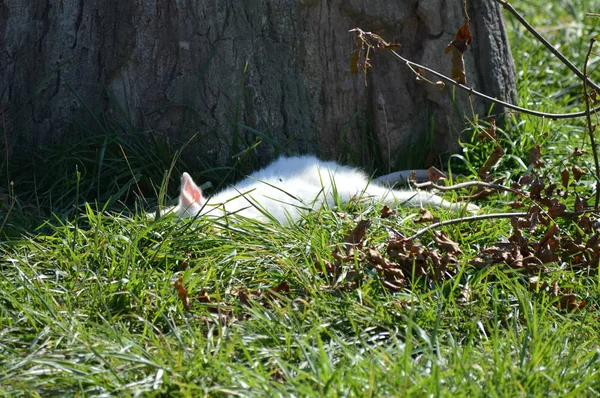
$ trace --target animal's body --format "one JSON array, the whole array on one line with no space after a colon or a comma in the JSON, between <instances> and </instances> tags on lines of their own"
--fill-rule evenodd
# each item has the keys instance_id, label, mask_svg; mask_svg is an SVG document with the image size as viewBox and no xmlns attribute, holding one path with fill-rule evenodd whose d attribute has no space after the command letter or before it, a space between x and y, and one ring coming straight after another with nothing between
<instances>
[{"instance_id":1,"label":"animal's body","mask_svg":"<svg viewBox=\"0 0 600 398\"><path fill-rule=\"evenodd\" d=\"M268 213L280 223L296 220L309 209L318 209L326 202L333 208L336 194L342 203L347 202L354 198L381 200L387 203L416 206L427 205L448 208L458 211L464 208L471 212L478 210L477 206L470 204L450 203L431 193L396 190L373 184L365 173L357 169L341 165L331 161L322 161L312 156L282 157L236 184L207 199L188 173L182 174L180 196L178 205L166 211L174 212L181 217L194 217L198 215L221 216L234 213L248 218L269 221Z\"/></svg>"}]
</instances>

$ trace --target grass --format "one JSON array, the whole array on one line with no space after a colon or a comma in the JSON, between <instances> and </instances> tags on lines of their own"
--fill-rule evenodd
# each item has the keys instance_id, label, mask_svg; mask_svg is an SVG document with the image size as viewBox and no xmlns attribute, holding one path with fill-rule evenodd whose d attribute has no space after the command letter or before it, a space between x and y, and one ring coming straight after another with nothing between
<instances>
[{"instance_id":1,"label":"grass","mask_svg":"<svg viewBox=\"0 0 600 398\"><path fill-rule=\"evenodd\" d=\"M105 146L79 145L82 152L73 156L54 152L54 176L29 188L31 195L14 204L0 249L0 394L7 396L65 395L262 396L597 396L600 392L600 317L600 274L597 268L581 269L564 262L552 262L536 276L586 302L579 311L566 311L549 289L532 283L525 271L505 266L471 267L468 262L492 243L512 235L509 220L490 220L447 227L443 231L464 250L448 279L422 279L413 272L404 287L395 293L383 286L381 277L358 256L335 273L326 271L326 265L334 262L334 251L361 218L372 220L362 245L373 248L384 247L392 228L408 235L418 230L413 209L400 209L397 217L382 219L380 204L360 203L311 213L293 228L245 221L216 228L206 220L175 222L169 217L152 222L133 206L149 206L141 197L157 197L152 190L172 164L167 149L108 140ZM556 112L581 104L578 85L547 54L509 22L520 78L521 104ZM540 142L548 179L560 180L557 171L583 139L583 121L551 122L525 118L505 137L519 161L498 164L495 172L515 182L526 168L528 148ZM563 50L580 61L590 32L583 20L584 5L536 1L521 5L535 26L544 26L553 42L566 40ZM509 198L500 194L483 203L486 212L501 211ZM27 203L37 203L59 216L27 212ZM99 192L101 206L81 200L88 191ZM49 220L34 230L20 226L44 218ZM154 171L138 155L156 156ZM420 239L425 249L435 247L429 234ZM476 170L478 160L468 152L464 159ZM187 296L173 286L180 277ZM62 198L48 198L47 192L65 192ZM444 220L455 215L435 211ZM589 188L589 181L577 188L582 192ZM133 188L145 180L146 188ZM555 91L562 94L548 102ZM79 179L72 169L78 164ZM574 229L566 222L560 228Z\"/></svg>"}]
</instances>

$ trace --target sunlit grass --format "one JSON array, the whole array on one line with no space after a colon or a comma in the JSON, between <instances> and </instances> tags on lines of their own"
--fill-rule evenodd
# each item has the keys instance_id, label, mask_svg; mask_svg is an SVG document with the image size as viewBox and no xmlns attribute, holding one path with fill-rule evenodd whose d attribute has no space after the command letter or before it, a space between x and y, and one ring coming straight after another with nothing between
<instances>
[{"instance_id":1,"label":"sunlit grass","mask_svg":"<svg viewBox=\"0 0 600 398\"><path fill-rule=\"evenodd\" d=\"M323 264L333 261L333 253L360 219L371 219L364 246L377 247L387 242L394 230L410 235L423 226L415 223L414 209L399 209L396 218L380 219L381 205L366 202L313 212L293 227L247 221L216 225L206 220L177 222L169 217L150 221L140 207L151 208L148 197L154 198L171 163L165 146L148 147L135 142L121 143L129 162L120 162L118 145L80 147L80 180L59 153L53 180L32 182L31 197L16 203L10 220L0 247L0 394L8 396L53 395L132 395L143 394L186 396L217 395L270 396L594 396L600 394L600 322L598 316L600 281L599 269L575 270L568 264L550 263L543 279L575 294L586 303L580 311L562 310L550 290L533 287L528 274L507 267L490 266L477 270L466 263L488 245L511 236L509 220L491 220L445 227L444 232L463 249L452 279L426 281L414 276L398 293L385 289L378 274L358 261L345 266L343 275L328 274ZM519 78L520 105L562 113L582 109L579 83L508 18ZM589 5L538 1L514 5L571 58L581 62L597 23L583 16ZM545 161L558 163L583 141L583 121L545 121L524 117L505 137L525 165L530 147L539 142ZM35 230L30 226L44 216L18 206L37 201L47 208L65 210ZM507 199L501 194L481 203L485 211L501 211ZM100 191L103 205L88 204L77 198L90 190ZM186 309L173 284L180 277L191 305ZM519 176L524 170L506 165L499 172ZM58 183L62 198L43 195ZM362 271L361 284L352 285L352 272ZM431 235L422 236L421 244L432 249ZM439 210L433 212L444 220L456 216ZM154 156L150 167L142 156Z\"/></svg>"}]
</instances>

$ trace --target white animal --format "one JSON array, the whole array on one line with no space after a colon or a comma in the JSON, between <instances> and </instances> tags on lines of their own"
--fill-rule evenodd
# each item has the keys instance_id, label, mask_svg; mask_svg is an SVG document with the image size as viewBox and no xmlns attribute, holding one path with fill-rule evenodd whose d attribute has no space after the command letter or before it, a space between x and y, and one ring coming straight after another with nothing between
<instances>
[{"instance_id":1,"label":"white animal","mask_svg":"<svg viewBox=\"0 0 600 398\"><path fill-rule=\"evenodd\" d=\"M188 173L182 174L179 205L166 209L163 214L174 212L180 217L195 217L201 215L220 217L226 214L236 214L249 218L267 221L274 219L283 224L289 221L295 221L307 210L320 208L326 201L331 208L336 204L335 194L341 202L347 202L354 198L380 200L386 203L397 202L402 205L418 206L427 205L446 208L458 211L465 209L469 212L476 212L479 208L473 204L451 203L436 195L425 192L415 192L403 190L395 190L373 184L365 173L354 168L337 164L331 161L322 161L313 156L282 157L236 184L207 199Z\"/></svg>"}]
</instances>

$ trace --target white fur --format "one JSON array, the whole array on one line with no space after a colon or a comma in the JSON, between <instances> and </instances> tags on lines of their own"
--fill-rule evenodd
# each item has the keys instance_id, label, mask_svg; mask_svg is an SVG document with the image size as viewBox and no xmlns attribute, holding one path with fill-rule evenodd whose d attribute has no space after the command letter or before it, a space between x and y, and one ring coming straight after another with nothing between
<instances>
[{"instance_id":1,"label":"white fur","mask_svg":"<svg viewBox=\"0 0 600 398\"><path fill-rule=\"evenodd\" d=\"M431 193L395 190L372 184L366 174L356 169L329 161L321 161L311 155L300 157L282 157L233 186L226 189L207 200L187 172L182 175L180 198L178 205L164 212L175 212L179 217L193 217L199 215L221 216L234 213L248 218L269 221L268 213L281 223L298 219L303 211L320 208L325 201L333 208L335 202L333 191L336 190L341 202L347 202L354 198L369 198L390 203L396 202L400 204L416 206L427 205L452 209L458 211L465 207L468 212L478 211L478 207L471 204L452 204Z\"/></svg>"}]
</instances>

